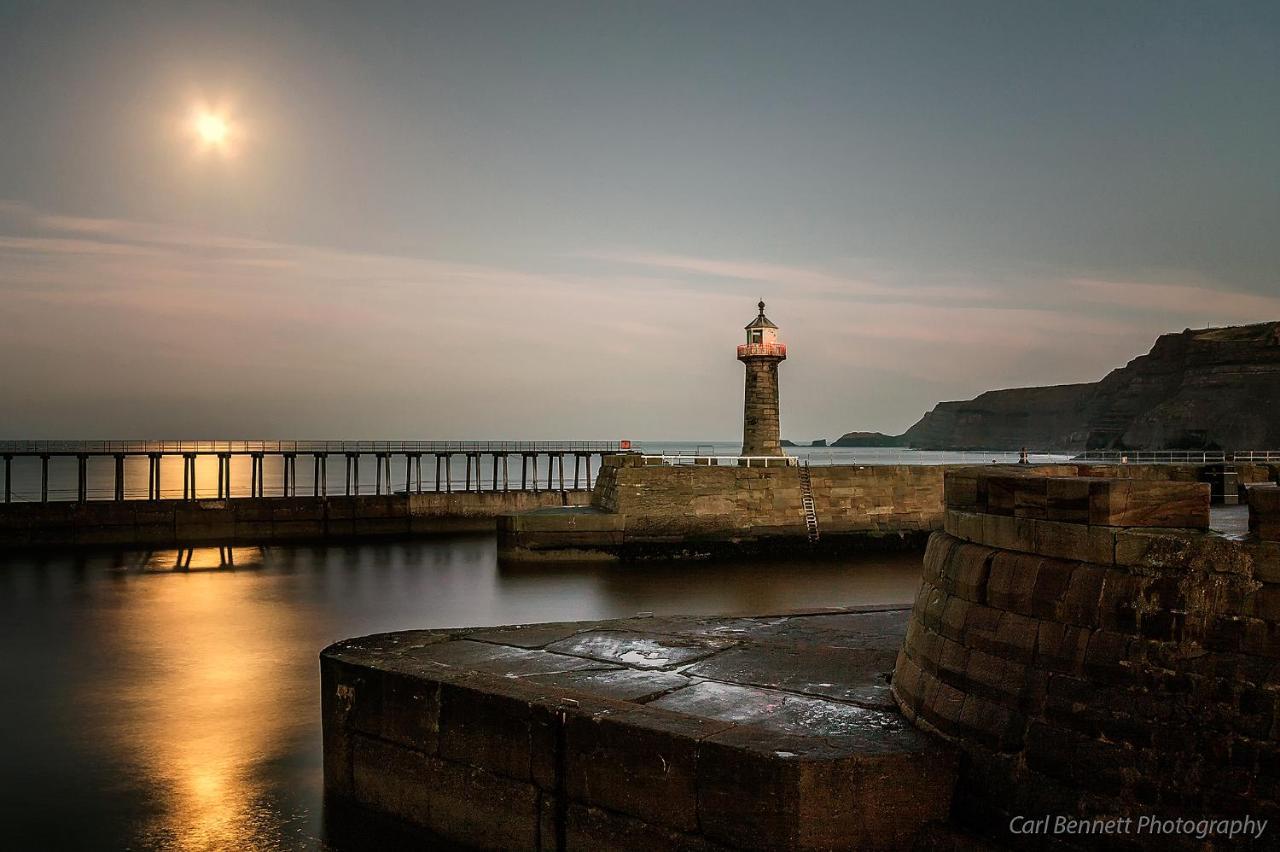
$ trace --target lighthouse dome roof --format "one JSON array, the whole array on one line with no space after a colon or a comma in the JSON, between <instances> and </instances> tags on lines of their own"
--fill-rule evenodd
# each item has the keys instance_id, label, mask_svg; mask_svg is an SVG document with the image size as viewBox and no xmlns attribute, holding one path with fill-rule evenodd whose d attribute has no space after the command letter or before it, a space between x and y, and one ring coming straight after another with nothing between
<instances>
[{"instance_id":1,"label":"lighthouse dome roof","mask_svg":"<svg viewBox=\"0 0 1280 852\"><path fill-rule=\"evenodd\" d=\"M749 324L744 327L747 330L758 328L771 328L775 329L778 327L764 315L764 311L765 303L761 300L758 304L759 313L757 317L752 320Z\"/></svg>"}]
</instances>

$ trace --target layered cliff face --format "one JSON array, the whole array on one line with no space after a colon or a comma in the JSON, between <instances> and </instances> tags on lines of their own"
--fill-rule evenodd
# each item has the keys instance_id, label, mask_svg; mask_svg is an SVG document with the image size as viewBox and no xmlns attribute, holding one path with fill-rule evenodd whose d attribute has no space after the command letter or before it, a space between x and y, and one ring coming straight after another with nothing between
<instances>
[{"instance_id":1,"label":"layered cliff face","mask_svg":"<svg viewBox=\"0 0 1280 852\"><path fill-rule=\"evenodd\" d=\"M990 391L968 401L940 403L902 436L908 446L925 449L1018 449L1025 446L1036 450L1127 449L1280 449L1280 322L1253 325L1199 330L1162 335L1148 354L1139 357L1096 383Z\"/></svg>"},{"instance_id":2,"label":"layered cliff face","mask_svg":"<svg viewBox=\"0 0 1280 852\"><path fill-rule=\"evenodd\" d=\"M969 401L940 403L904 434L905 443L911 447L927 449L1010 449L1055 445L1064 441L1083 445L1087 434L1082 403L1094 386L1089 384L1069 385L989 391Z\"/></svg>"}]
</instances>

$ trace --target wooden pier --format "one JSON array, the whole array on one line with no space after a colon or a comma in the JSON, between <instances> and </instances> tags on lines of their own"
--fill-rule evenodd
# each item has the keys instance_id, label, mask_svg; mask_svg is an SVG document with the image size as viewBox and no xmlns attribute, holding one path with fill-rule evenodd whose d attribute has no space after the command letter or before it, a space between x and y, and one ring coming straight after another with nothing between
<instances>
[{"instance_id":1,"label":"wooden pier","mask_svg":"<svg viewBox=\"0 0 1280 852\"><path fill-rule=\"evenodd\" d=\"M166 457L182 458L182 500L197 500L197 460L202 457L216 458L216 498L298 496L297 457L312 457L311 492L316 497L329 496L328 458L341 457L345 465L343 496L361 494L360 460L372 460L375 474L373 495L392 494L392 462L403 459L404 493L455 492L565 491L590 488L601 457L627 449L629 441L471 441L0 441L0 453L4 466L4 503L14 502L13 463L18 458L40 459L40 502L50 501L50 459L73 457L76 461L76 502L88 502L90 460L112 459L114 463L110 500L126 500L125 473L128 458L147 459L146 500L162 500L161 461ZM232 493L231 461L238 455L250 459L249 493ZM282 475L278 494L267 496L264 471L268 457L280 460ZM464 458L464 475L459 483L452 473L456 457ZM434 476L423 476L423 457L432 459ZM520 458L518 481L512 479L512 456ZM566 459L572 459L572 479L566 479ZM490 461L487 481L482 475L484 460Z\"/></svg>"}]
</instances>

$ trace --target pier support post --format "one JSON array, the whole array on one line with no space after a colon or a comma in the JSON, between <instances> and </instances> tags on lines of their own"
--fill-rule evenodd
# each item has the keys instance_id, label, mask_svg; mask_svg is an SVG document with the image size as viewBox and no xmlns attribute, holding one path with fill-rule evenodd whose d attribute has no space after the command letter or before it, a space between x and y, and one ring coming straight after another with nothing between
<instances>
[{"instance_id":1,"label":"pier support post","mask_svg":"<svg viewBox=\"0 0 1280 852\"><path fill-rule=\"evenodd\" d=\"M580 470L582 459L582 454L578 453L575 453L575 459L573 483L573 489L576 490L579 488L580 476Z\"/></svg>"},{"instance_id":2,"label":"pier support post","mask_svg":"<svg viewBox=\"0 0 1280 852\"><path fill-rule=\"evenodd\" d=\"M148 500L160 500L160 454L148 453Z\"/></svg>"},{"instance_id":3,"label":"pier support post","mask_svg":"<svg viewBox=\"0 0 1280 852\"><path fill-rule=\"evenodd\" d=\"M589 490L591 490L593 486L592 482L591 459L591 454L586 454L586 478L585 487Z\"/></svg>"},{"instance_id":4,"label":"pier support post","mask_svg":"<svg viewBox=\"0 0 1280 852\"><path fill-rule=\"evenodd\" d=\"M522 453L521 458L520 488L522 491L527 489L527 476L528 454Z\"/></svg>"},{"instance_id":5,"label":"pier support post","mask_svg":"<svg viewBox=\"0 0 1280 852\"><path fill-rule=\"evenodd\" d=\"M375 454L375 495L381 495L382 491L383 471L382 456L379 454Z\"/></svg>"},{"instance_id":6,"label":"pier support post","mask_svg":"<svg viewBox=\"0 0 1280 852\"><path fill-rule=\"evenodd\" d=\"M12 479L11 470L13 455L4 455L4 503L12 503Z\"/></svg>"},{"instance_id":7,"label":"pier support post","mask_svg":"<svg viewBox=\"0 0 1280 852\"><path fill-rule=\"evenodd\" d=\"M471 471L472 457L471 453L465 453L465 491L470 493L471 487Z\"/></svg>"},{"instance_id":8,"label":"pier support post","mask_svg":"<svg viewBox=\"0 0 1280 852\"><path fill-rule=\"evenodd\" d=\"M492 491L496 492L498 491L499 473L499 454L495 452L492 456L492 463L493 467L492 472Z\"/></svg>"},{"instance_id":9,"label":"pier support post","mask_svg":"<svg viewBox=\"0 0 1280 852\"><path fill-rule=\"evenodd\" d=\"M48 475L49 455L41 455L41 503L48 503Z\"/></svg>"},{"instance_id":10,"label":"pier support post","mask_svg":"<svg viewBox=\"0 0 1280 852\"><path fill-rule=\"evenodd\" d=\"M555 458L554 454L548 453L548 461L546 490L550 491L554 490L554 478Z\"/></svg>"},{"instance_id":11,"label":"pier support post","mask_svg":"<svg viewBox=\"0 0 1280 852\"><path fill-rule=\"evenodd\" d=\"M327 496L327 454L320 453L313 456L314 465L313 480L313 492L314 496Z\"/></svg>"},{"instance_id":12,"label":"pier support post","mask_svg":"<svg viewBox=\"0 0 1280 852\"><path fill-rule=\"evenodd\" d=\"M509 454L505 453L502 455L503 475L503 492L506 493L510 490L509 463Z\"/></svg>"},{"instance_id":13,"label":"pier support post","mask_svg":"<svg viewBox=\"0 0 1280 852\"><path fill-rule=\"evenodd\" d=\"M260 453L251 453L251 496L262 498L264 495L264 454Z\"/></svg>"},{"instance_id":14,"label":"pier support post","mask_svg":"<svg viewBox=\"0 0 1280 852\"><path fill-rule=\"evenodd\" d=\"M534 493L538 493L539 489L538 478L538 455L534 452L531 456L532 489Z\"/></svg>"},{"instance_id":15,"label":"pier support post","mask_svg":"<svg viewBox=\"0 0 1280 852\"><path fill-rule=\"evenodd\" d=\"M435 467L434 484L434 489L437 493L441 491L441 457L439 453L434 454Z\"/></svg>"},{"instance_id":16,"label":"pier support post","mask_svg":"<svg viewBox=\"0 0 1280 852\"><path fill-rule=\"evenodd\" d=\"M353 493L358 495L360 487L359 480L359 453L346 453L346 495L350 497Z\"/></svg>"},{"instance_id":17,"label":"pier support post","mask_svg":"<svg viewBox=\"0 0 1280 852\"><path fill-rule=\"evenodd\" d=\"M413 492L412 484L413 462L413 455L405 453L406 472L405 477L405 488L406 494Z\"/></svg>"},{"instance_id":18,"label":"pier support post","mask_svg":"<svg viewBox=\"0 0 1280 852\"><path fill-rule=\"evenodd\" d=\"M192 453L183 453L184 477L184 500L193 500L197 499L196 481L196 454Z\"/></svg>"},{"instance_id":19,"label":"pier support post","mask_svg":"<svg viewBox=\"0 0 1280 852\"><path fill-rule=\"evenodd\" d=\"M79 454L77 458L77 502L83 503L87 501L87 455Z\"/></svg>"}]
</instances>

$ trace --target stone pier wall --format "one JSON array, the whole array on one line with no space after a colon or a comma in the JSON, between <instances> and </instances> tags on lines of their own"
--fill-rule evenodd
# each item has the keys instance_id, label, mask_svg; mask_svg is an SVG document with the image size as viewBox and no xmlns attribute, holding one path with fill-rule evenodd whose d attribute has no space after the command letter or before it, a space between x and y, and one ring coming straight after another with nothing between
<instances>
[{"instance_id":1,"label":"stone pier wall","mask_svg":"<svg viewBox=\"0 0 1280 852\"><path fill-rule=\"evenodd\" d=\"M971 469L947 476L945 530L930 537L922 584L891 686L900 707L917 725L960 745L965 752L953 815L966 824L1024 848L1049 840L1009 835L1010 820L1015 815L1036 816L1201 818L1246 815L1273 821L1260 849L1272 842L1280 810L1280 542L1259 540L1237 541L1210 533L1207 483L999 475ZM1116 835L1076 839L1087 848L1143 848L1152 838ZM1184 836L1159 838L1165 848L1225 848ZM1255 526L1266 528L1265 516L1276 497L1256 497Z\"/></svg>"},{"instance_id":2,"label":"stone pier wall","mask_svg":"<svg viewBox=\"0 0 1280 852\"><path fill-rule=\"evenodd\" d=\"M0 547L78 546L177 546L214 543L262 543L495 530L498 515L542 507L584 505L589 499L589 491L442 493L365 496L236 498L220 500L107 501L0 504Z\"/></svg>"},{"instance_id":3,"label":"stone pier wall","mask_svg":"<svg viewBox=\"0 0 1280 852\"><path fill-rule=\"evenodd\" d=\"M644 465L640 457L619 456L607 460L596 485L593 506L626 516L629 536L744 536L805 535L799 467L693 466ZM813 496L820 530L824 535L854 532L885 533L934 530L942 526L943 466L815 466L810 469Z\"/></svg>"},{"instance_id":4,"label":"stone pier wall","mask_svg":"<svg viewBox=\"0 0 1280 852\"><path fill-rule=\"evenodd\" d=\"M796 466L687 465L649 465L641 455L608 457L596 481L590 511L534 512L503 517L499 524L499 547L505 557L515 559L632 558L683 556L696 557L787 550L807 541L799 470ZM943 466L824 466L811 468L811 485L820 535L818 549L833 552L849 548L922 546L929 532L942 527Z\"/></svg>"}]
</instances>

